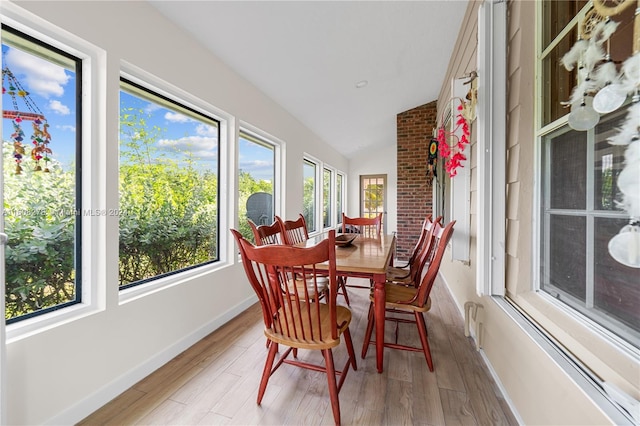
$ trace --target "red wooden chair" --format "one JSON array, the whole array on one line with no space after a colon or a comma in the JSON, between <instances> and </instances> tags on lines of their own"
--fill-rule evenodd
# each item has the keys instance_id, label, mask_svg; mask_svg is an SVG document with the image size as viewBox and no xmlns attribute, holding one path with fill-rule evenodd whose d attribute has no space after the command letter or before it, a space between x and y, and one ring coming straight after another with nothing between
<instances>
[{"instance_id":1,"label":"red wooden chair","mask_svg":"<svg viewBox=\"0 0 640 426\"><path fill-rule=\"evenodd\" d=\"M255 244L259 246L263 245L278 244L283 244L282 235L282 228L280 223L278 220L274 221L271 225L256 225L251 219L247 219L248 222L252 230L254 236Z\"/></svg>"},{"instance_id":2,"label":"red wooden chair","mask_svg":"<svg viewBox=\"0 0 640 426\"><path fill-rule=\"evenodd\" d=\"M345 233L355 232L369 237L373 237L377 238L381 236L382 222L382 213L372 218L360 217L349 217L342 213L342 232Z\"/></svg>"},{"instance_id":3,"label":"red wooden chair","mask_svg":"<svg viewBox=\"0 0 640 426\"><path fill-rule=\"evenodd\" d=\"M284 363L303 368L326 373L335 424L340 424L340 409L338 395L350 367L357 371L356 360L349 328L352 313L347 307L336 305L337 293L335 244L335 231L330 231L328 238L309 248L280 245L254 246L237 231L231 229L239 247L246 274L261 304L266 336L270 343L256 402L261 404L270 376ZM329 295L324 303L310 300L308 290L313 287L318 292L318 273L329 274ZM299 349L320 350L324 359L324 365L318 365L298 360L296 356ZM335 370L332 348L339 346L344 335L348 358L342 370ZM306 277L302 286L291 285L291 281L301 279L296 277ZM280 344L288 347L275 362ZM288 358L293 350L293 359ZM323 263L322 270L317 267Z\"/></svg>"},{"instance_id":4,"label":"red wooden chair","mask_svg":"<svg viewBox=\"0 0 640 426\"><path fill-rule=\"evenodd\" d=\"M304 217L301 213L298 219L294 220L284 220L278 216L275 217L281 231L281 239L283 244L288 245L295 245L307 241L309 237ZM321 292L319 296L321 298L325 295L328 288L328 281L327 277L318 277L318 282L324 286L320 288ZM311 296L315 299L315 293Z\"/></svg>"},{"instance_id":5,"label":"red wooden chair","mask_svg":"<svg viewBox=\"0 0 640 426\"><path fill-rule=\"evenodd\" d=\"M385 347L403 350L423 352L425 356L429 370L433 372L433 364L428 341L427 329L423 313L429 311L431 304L430 293L439 270L446 247L452 235L455 221L451 221L446 227L438 229L434 234L435 251L428 268L418 287L401 286L390 283L385 283L386 296L385 309L387 313L406 315L414 315L413 319L402 317L385 315L385 321L392 321L396 323L395 336L395 343L384 342ZM416 323L421 341L422 348L398 344L398 323ZM371 337L375 319L373 308L373 295L371 295L367 326L362 351L362 359L366 356Z\"/></svg>"},{"instance_id":6,"label":"red wooden chair","mask_svg":"<svg viewBox=\"0 0 640 426\"><path fill-rule=\"evenodd\" d=\"M409 268L408 270L403 267L387 267L387 282L392 282L397 284L419 286L424 268L428 265L434 253L435 244L434 243L434 235L440 233L442 229L440 222L443 218L440 216L433 222L426 220L421 231L421 236L408 263Z\"/></svg>"},{"instance_id":7,"label":"red wooden chair","mask_svg":"<svg viewBox=\"0 0 640 426\"><path fill-rule=\"evenodd\" d=\"M349 217L342 213L342 233L357 233L369 238L378 238L381 236L382 224L382 212L373 218L359 217ZM347 287L358 288L370 288L359 285L347 285L347 277L340 276L338 279L339 290L339 294L343 295L348 306L350 306L350 303L347 291Z\"/></svg>"},{"instance_id":8,"label":"red wooden chair","mask_svg":"<svg viewBox=\"0 0 640 426\"><path fill-rule=\"evenodd\" d=\"M305 241L309 239L308 231L307 229L306 222L303 215L301 213L298 219L294 220L284 220L278 216L276 216L276 219L281 225L284 244L290 245L294 245Z\"/></svg>"},{"instance_id":9,"label":"red wooden chair","mask_svg":"<svg viewBox=\"0 0 640 426\"><path fill-rule=\"evenodd\" d=\"M434 222L439 222L444 218L441 216L437 217L436 220L432 220L431 213L425 217L425 218L421 227L421 231L418 239L413 249L410 257L404 265L400 266L394 266L395 268L404 269L409 268L411 264L415 261L415 259L418 254L421 247L425 240L423 230L430 230L430 229Z\"/></svg>"}]
</instances>

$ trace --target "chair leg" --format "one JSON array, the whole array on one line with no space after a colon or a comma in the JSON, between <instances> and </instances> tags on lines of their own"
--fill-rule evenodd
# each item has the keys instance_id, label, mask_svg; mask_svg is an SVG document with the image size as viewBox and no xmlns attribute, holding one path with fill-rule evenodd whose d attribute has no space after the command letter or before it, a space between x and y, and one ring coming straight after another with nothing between
<instances>
[{"instance_id":1,"label":"chair leg","mask_svg":"<svg viewBox=\"0 0 640 426\"><path fill-rule=\"evenodd\" d=\"M268 381L270 377L272 372L272 368L278 348L278 344L273 342L269 346L269 352L265 364L261 381L258 393L257 404L260 405L266 389Z\"/></svg>"},{"instance_id":2,"label":"chair leg","mask_svg":"<svg viewBox=\"0 0 640 426\"><path fill-rule=\"evenodd\" d=\"M346 342L347 349L353 370L357 370L357 368L354 349L349 328L347 328L344 332L345 344Z\"/></svg>"},{"instance_id":3,"label":"chair leg","mask_svg":"<svg viewBox=\"0 0 640 426\"><path fill-rule=\"evenodd\" d=\"M434 370L433 365L432 358L428 341L426 324L424 318L423 313L419 312L415 312L415 316L419 334L423 349L424 354L430 371L433 372Z\"/></svg>"},{"instance_id":4,"label":"chair leg","mask_svg":"<svg viewBox=\"0 0 640 426\"><path fill-rule=\"evenodd\" d=\"M350 308L350 303L347 291L346 284L346 277L339 276L338 279L338 284L339 290L341 289L343 295L346 303Z\"/></svg>"},{"instance_id":5,"label":"chair leg","mask_svg":"<svg viewBox=\"0 0 640 426\"><path fill-rule=\"evenodd\" d=\"M331 349L326 349L322 351L325 360L326 368L326 372L328 380L329 392L333 413L334 419L336 425L340 425L341 421L340 416L340 408L338 395L338 391L336 379L336 375L333 357Z\"/></svg>"},{"instance_id":6,"label":"chair leg","mask_svg":"<svg viewBox=\"0 0 640 426\"><path fill-rule=\"evenodd\" d=\"M362 351L361 356L364 359L366 355L371 338L372 330L373 332L375 318L374 317L373 307L373 303L370 303L368 314L368 321L367 328L365 334Z\"/></svg>"}]
</instances>

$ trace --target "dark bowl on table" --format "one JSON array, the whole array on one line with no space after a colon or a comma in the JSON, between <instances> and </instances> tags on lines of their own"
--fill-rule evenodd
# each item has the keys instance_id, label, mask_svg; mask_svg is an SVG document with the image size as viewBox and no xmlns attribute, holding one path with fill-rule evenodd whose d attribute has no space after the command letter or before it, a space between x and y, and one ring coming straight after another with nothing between
<instances>
[{"instance_id":1,"label":"dark bowl on table","mask_svg":"<svg viewBox=\"0 0 640 426\"><path fill-rule=\"evenodd\" d=\"M357 236L357 234L339 234L341 235L337 235L335 239L335 243L337 247L345 247L350 245Z\"/></svg>"}]
</instances>

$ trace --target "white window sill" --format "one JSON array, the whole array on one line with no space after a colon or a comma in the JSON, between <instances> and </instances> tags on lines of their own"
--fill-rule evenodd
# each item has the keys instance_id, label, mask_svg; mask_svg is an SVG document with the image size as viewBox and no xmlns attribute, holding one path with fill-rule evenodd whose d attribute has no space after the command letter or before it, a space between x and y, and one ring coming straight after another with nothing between
<instances>
[{"instance_id":1,"label":"white window sill","mask_svg":"<svg viewBox=\"0 0 640 426\"><path fill-rule=\"evenodd\" d=\"M209 275L224 268L229 267L230 263L220 261L211 264L202 266L189 270L171 275L119 291L119 304L124 304L163 290L169 288L180 285L202 276Z\"/></svg>"},{"instance_id":2,"label":"white window sill","mask_svg":"<svg viewBox=\"0 0 640 426\"><path fill-rule=\"evenodd\" d=\"M494 296L492 299L535 343L551 357L554 361L599 408L616 424L636 424L640 419L633 419L627 410L629 406L622 408L620 402L624 399L604 391L609 382L602 382L574 357L560 346L546 333L539 328L532 320L527 317L509 301L499 296ZM527 309L545 302L547 309L542 309L549 317L556 308L550 305L548 301L544 301L538 294L531 292L518 298L518 302L521 306L525 299L532 302ZM607 358L610 368L620 364L616 360ZM616 349L609 345L609 354ZM627 399L628 395L620 394ZM625 355L620 351L618 355ZM631 362L626 365L634 364Z\"/></svg>"},{"instance_id":3,"label":"white window sill","mask_svg":"<svg viewBox=\"0 0 640 426\"><path fill-rule=\"evenodd\" d=\"M75 305L67 307L45 314L17 322L6 326L6 342L8 346L12 343L49 330L60 326L95 314L104 310L97 306L84 303L80 303Z\"/></svg>"}]
</instances>

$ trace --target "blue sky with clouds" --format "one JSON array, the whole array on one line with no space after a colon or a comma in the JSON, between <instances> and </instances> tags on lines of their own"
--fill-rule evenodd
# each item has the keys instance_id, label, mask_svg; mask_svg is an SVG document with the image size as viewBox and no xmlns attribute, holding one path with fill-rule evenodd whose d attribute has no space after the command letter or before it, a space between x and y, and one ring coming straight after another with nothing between
<instances>
[{"instance_id":1,"label":"blue sky with clouds","mask_svg":"<svg viewBox=\"0 0 640 426\"><path fill-rule=\"evenodd\" d=\"M18 110L22 112L43 113L48 122L51 139L52 158L67 167L73 163L75 155L75 117L76 113L75 88L75 74L71 71L18 49L2 44L2 68L8 67L21 85L29 94L28 102L23 98L15 97L16 106L9 94L3 95L2 110ZM217 128L203 122L125 92L121 92L121 107L130 107L143 110L151 115L147 118L149 126L157 126L163 130L156 144L158 151L165 153L176 160L190 158L201 167L217 171ZM239 165L242 170L248 172L256 179L273 180L273 151L240 137L240 151ZM3 119L3 140L10 140L13 127L10 120ZM30 144L31 122L23 121L22 126L26 139L23 143ZM9 82L6 77L3 82L4 89L9 90ZM29 160L25 159L23 165L28 165Z\"/></svg>"},{"instance_id":2,"label":"blue sky with clouds","mask_svg":"<svg viewBox=\"0 0 640 426\"><path fill-rule=\"evenodd\" d=\"M10 94L3 94L2 104L3 110L40 113L45 116L50 127L51 141L50 147L53 151L53 158L69 165L74 160L76 127L75 124L75 98L73 88L75 84L74 74L57 65L27 53L15 48L11 48L2 44L2 63L3 71L7 66L23 88L29 93L29 98L15 97L15 106ZM3 119L3 140L10 140L14 129L10 120ZM32 133L32 122L24 121L21 125L26 138L23 144L30 144L29 138ZM3 80L3 87L9 92L9 81L6 76ZM23 164L27 165L30 161L26 159Z\"/></svg>"}]
</instances>

